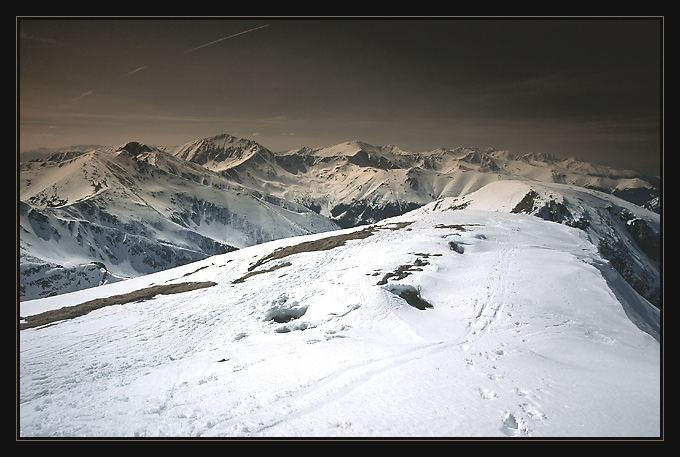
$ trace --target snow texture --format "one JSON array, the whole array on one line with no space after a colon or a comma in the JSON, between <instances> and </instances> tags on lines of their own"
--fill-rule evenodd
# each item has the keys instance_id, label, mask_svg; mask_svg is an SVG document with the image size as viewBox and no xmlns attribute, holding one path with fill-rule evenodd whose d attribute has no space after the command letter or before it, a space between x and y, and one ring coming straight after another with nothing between
<instances>
[{"instance_id":1,"label":"snow texture","mask_svg":"<svg viewBox=\"0 0 680 457\"><path fill-rule=\"evenodd\" d=\"M556 188L505 180L462 198L441 199L409 213L364 227L276 240L214 256L172 269L80 291L20 303L22 322L43 312L167 284L200 283L208 287L102 307L71 319L60 320L19 331L19 437L503 437L658 437L662 434L660 312L618 276L595 242L606 235L534 215L534 206L512 212L532 190L538 208ZM577 196L577 190L565 186L559 196ZM414 296L430 307L410 304ZM578 193L584 201L598 193ZM333 235L334 243L320 242ZM306 249L281 249L297 245Z\"/></svg>"}]
</instances>

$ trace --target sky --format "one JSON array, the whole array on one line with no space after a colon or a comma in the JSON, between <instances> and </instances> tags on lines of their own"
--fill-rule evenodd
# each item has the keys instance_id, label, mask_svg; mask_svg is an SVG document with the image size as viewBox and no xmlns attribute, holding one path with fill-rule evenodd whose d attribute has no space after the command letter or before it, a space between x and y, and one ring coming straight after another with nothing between
<instances>
[{"instance_id":1,"label":"sky","mask_svg":"<svg viewBox=\"0 0 680 457\"><path fill-rule=\"evenodd\" d=\"M282 18L278 17L216 18L57 18L17 17L17 127L19 151L84 144L121 145L131 141L160 146L173 146L224 133L251 139L273 151L329 146L356 139L378 146L391 144L411 153L458 147L495 148L521 154L540 152L660 175L663 140L663 20L658 17L610 18L440 18Z\"/></svg>"}]
</instances>

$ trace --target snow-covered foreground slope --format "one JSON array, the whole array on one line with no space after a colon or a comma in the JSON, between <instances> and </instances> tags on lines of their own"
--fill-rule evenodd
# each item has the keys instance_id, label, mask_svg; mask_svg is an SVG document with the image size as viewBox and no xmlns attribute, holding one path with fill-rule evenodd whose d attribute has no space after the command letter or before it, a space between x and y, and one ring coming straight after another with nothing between
<instances>
[{"instance_id":1,"label":"snow-covered foreground slope","mask_svg":"<svg viewBox=\"0 0 680 457\"><path fill-rule=\"evenodd\" d=\"M464 208L530 214L544 219L578 228L584 232L588 240L597 247L601 255L610 262L616 271L643 297L657 307L661 307L661 219L659 214L640 207L615 196L573 185L524 181L510 183L497 181L489 184L474 193L442 201L440 208Z\"/></svg>"},{"instance_id":2,"label":"snow-covered foreground slope","mask_svg":"<svg viewBox=\"0 0 680 457\"><path fill-rule=\"evenodd\" d=\"M150 275L60 296L21 303L21 316L27 319L46 310L76 305L98 297L112 297L108 305L78 317L20 330L20 436L139 437L173 436L190 437L660 437L661 431L659 312L616 276L583 230L528 215L469 207L455 211L450 198L372 226L269 242ZM164 287L195 282L198 289L182 292ZM156 296L144 293L153 284ZM138 291L133 302L126 293Z\"/></svg>"}]
</instances>

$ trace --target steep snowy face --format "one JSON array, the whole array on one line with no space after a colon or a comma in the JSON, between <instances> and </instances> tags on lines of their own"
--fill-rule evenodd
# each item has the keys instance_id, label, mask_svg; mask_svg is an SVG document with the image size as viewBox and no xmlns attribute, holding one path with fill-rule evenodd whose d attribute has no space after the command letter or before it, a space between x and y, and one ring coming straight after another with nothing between
<instances>
[{"instance_id":1,"label":"steep snowy face","mask_svg":"<svg viewBox=\"0 0 680 457\"><path fill-rule=\"evenodd\" d=\"M488 187L464 200L444 199L379 224L268 242L154 274L75 293L21 303L25 327L20 333L20 436L213 437L654 437L660 434L659 312L610 272L614 271L585 230L514 210L533 189L537 195L529 213L557 188L506 181L504 189Z\"/></svg>"},{"instance_id":2,"label":"steep snowy face","mask_svg":"<svg viewBox=\"0 0 680 457\"><path fill-rule=\"evenodd\" d=\"M129 143L118 148L71 155L61 155L46 160L22 164L20 171L19 235L21 262L21 299L29 299L95 285L118 278L150 273L273 239L319 232L338 228L331 221L300 205L243 188L200 166L138 143ZM93 262L103 265L83 280L74 272Z\"/></svg>"}]
</instances>

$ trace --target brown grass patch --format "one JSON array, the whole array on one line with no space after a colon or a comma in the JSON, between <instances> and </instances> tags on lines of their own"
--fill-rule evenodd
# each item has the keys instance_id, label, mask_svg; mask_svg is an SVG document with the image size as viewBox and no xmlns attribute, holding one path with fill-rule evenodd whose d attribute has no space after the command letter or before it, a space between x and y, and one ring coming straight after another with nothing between
<instances>
[{"instance_id":1,"label":"brown grass patch","mask_svg":"<svg viewBox=\"0 0 680 457\"><path fill-rule=\"evenodd\" d=\"M386 273L383 277L376 285L383 285L387 284L389 279L398 280L403 279L408 276L413 272L422 271L422 266L429 265L429 262L418 257L413 264L408 264L399 266L394 272L390 272ZM417 254L418 256L429 257L429 254Z\"/></svg>"},{"instance_id":2,"label":"brown grass patch","mask_svg":"<svg viewBox=\"0 0 680 457\"><path fill-rule=\"evenodd\" d=\"M468 230L464 227L469 226L481 226L481 224L451 224L449 225L439 224L434 227L440 229L453 229L465 232L464 231Z\"/></svg>"},{"instance_id":3,"label":"brown grass patch","mask_svg":"<svg viewBox=\"0 0 680 457\"><path fill-rule=\"evenodd\" d=\"M75 318L106 306L117 305L148 300L158 295L167 295L181 293L203 288L214 286L215 282L208 281L206 282L188 282L176 284L162 285L156 285L128 293L95 299L76 305L48 311L23 318L25 322L20 324L20 330L48 325L63 320Z\"/></svg>"},{"instance_id":4,"label":"brown grass patch","mask_svg":"<svg viewBox=\"0 0 680 457\"><path fill-rule=\"evenodd\" d=\"M252 276L265 273L271 272L284 267L290 266L291 264L290 262L286 262L274 266L268 269L256 271L250 271L243 276L237 279L232 281L232 284L243 283L247 279Z\"/></svg>"},{"instance_id":5,"label":"brown grass patch","mask_svg":"<svg viewBox=\"0 0 680 457\"><path fill-rule=\"evenodd\" d=\"M380 229L398 230L412 224L412 222L393 223L388 226L371 226L361 230L343 234L331 236L316 240L305 242L290 246L279 248L258 260L257 262L249 267L247 271L251 271L268 261L281 259L298 253L328 250L344 245L349 240L363 239L369 237L376 231Z\"/></svg>"}]
</instances>

